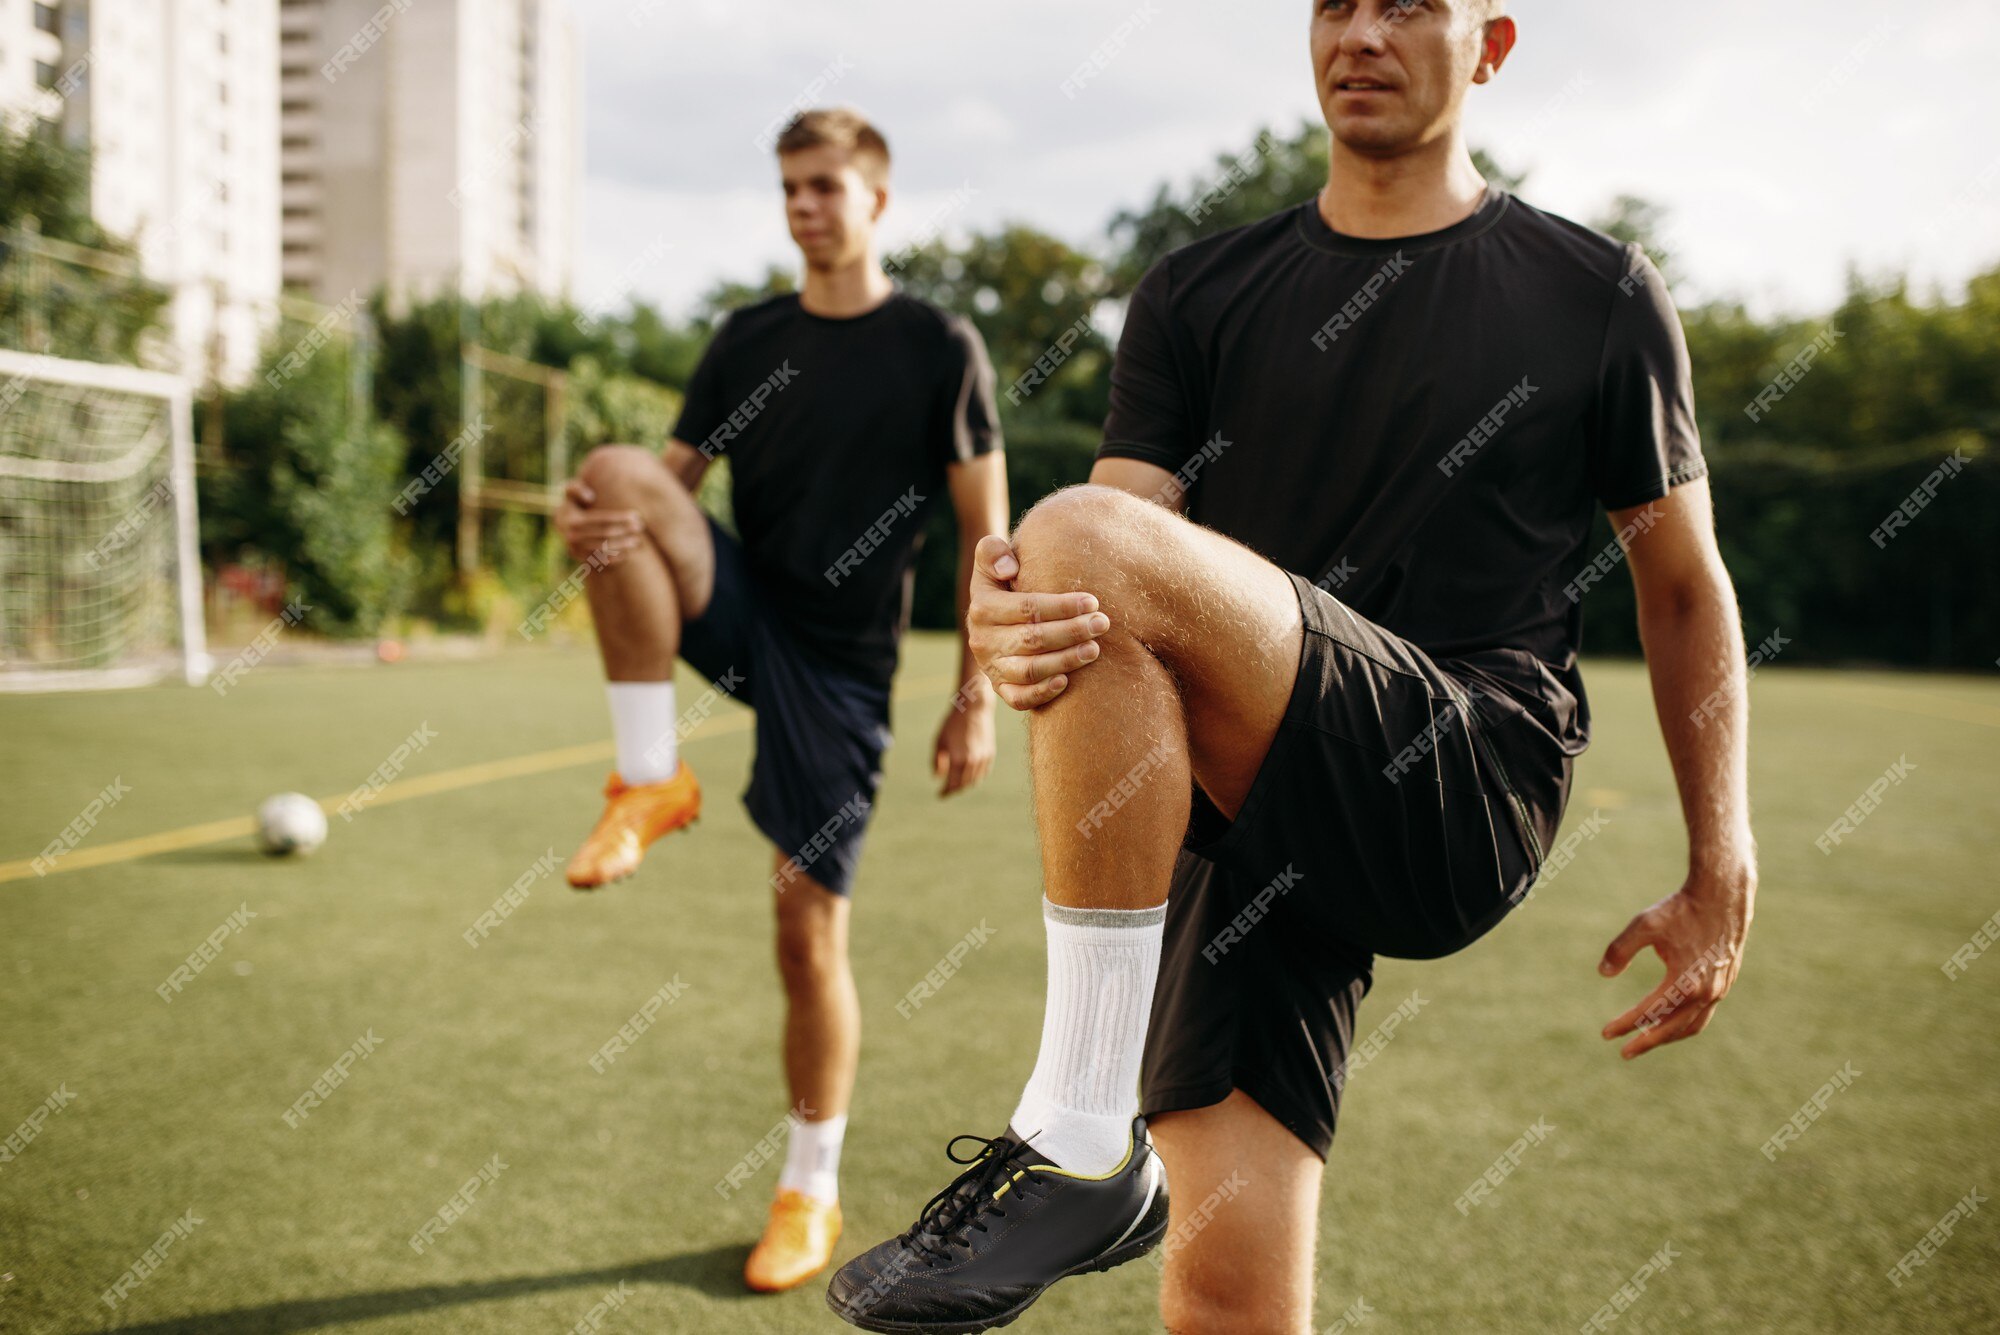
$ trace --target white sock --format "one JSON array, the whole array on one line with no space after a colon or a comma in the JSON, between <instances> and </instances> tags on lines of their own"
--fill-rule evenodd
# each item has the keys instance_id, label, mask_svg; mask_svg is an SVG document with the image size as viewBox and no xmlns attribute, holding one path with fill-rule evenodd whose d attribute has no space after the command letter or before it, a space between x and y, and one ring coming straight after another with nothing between
<instances>
[{"instance_id":1,"label":"white sock","mask_svg":"<svg viewBox=\"0 0 2000 1335\"><path fill-rule=\"evenodd\" d=\"M1165 905L1139 910L1073 909L1043 900L1048 946L1048 991L1039 1058L1010 1125L1056 1166L1087 1175L1106 1174L1123 1162L1130 1144L1131 1123L1138 1110L1140 1068L1162 945Z\"/></svg>"},{"instance_id":2,"label":"white sock","mask_svg":"<svg viewBox=\"0 0 2000 1335\"><path fill-rule=\"evenodd\" d=\"M779 1189L794 1190L828 1203L838 1201L838 1168L848 1117L842 1114L819 1121L805 1121L794 1118L790 1123L786 1160L779 1179Z\"/></svg>"},{"instance_id":3,"label":"white sock","mask_svg":"<svg viewBox=\"0 0 2000 1335\"><path fill-rule=\"evenodd\" d=\"M607 688L617 756L618 774L628 786L660 782L672 776L677 767L677 727L675 688L671 681L659 682L609 682Z\"/></svg>"}]
</instances>

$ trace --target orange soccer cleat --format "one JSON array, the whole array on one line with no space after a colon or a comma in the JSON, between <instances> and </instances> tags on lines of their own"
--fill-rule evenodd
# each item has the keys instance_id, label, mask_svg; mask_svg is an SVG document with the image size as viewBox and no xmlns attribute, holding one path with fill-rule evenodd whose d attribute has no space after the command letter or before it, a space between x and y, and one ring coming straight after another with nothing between
<instances>
[{"instance_id":1,"label":"orange soccer cleat","mask_svg":"<svg viewBox=\"0 0 2000 1335\"><path fill-rule=\"evenodd\" d=\"M637 870L648 846L660 837L688 825L699 817L701 797L699 783L690 767L682 761L671 778L651 784L628 786L617 773L611 774L603 791L608 803L603 814L567 867L567 880L573 888L588 890L628 876Z\"/></svg>"},{"instance_id":2,"label":"orange soccer cleat","mask_svg":"<svg viewBox=\"0 0 2000 1335\"><path fill-rule=\"evenodd\" d=\"M838 1203L822 1201L794 1190L780 1189L772 1204L764 1234L745 1262L744 1281L752 1291L773 1293L795 1288L829 1265L842 1228L842 1217Z\"/></svg>"}]
</instances>

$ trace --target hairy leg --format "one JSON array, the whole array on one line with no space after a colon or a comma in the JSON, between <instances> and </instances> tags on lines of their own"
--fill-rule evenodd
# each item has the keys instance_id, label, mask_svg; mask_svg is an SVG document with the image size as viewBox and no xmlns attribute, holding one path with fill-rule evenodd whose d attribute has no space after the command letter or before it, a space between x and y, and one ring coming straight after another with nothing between
<instances>
[{"instance_id":1,"label":"hairy leg","mask_svg":"<svg viewBox=\"0 0 2000 1335\"><path fill-rule=\"evenodd\" d=\"M1149 1123L1173 1188L1160 1301L1161 1320L1171 1335L1303 1335L1311 1327L1314 1242L1323 1165L1315 1153L1241 1090L1233 1090L1223 1102L1206 1108L1161 1114ZM1206 1222L1194 1223L1206 1207Z\"/></svg>"},{"instance_id":2,"label":"hairy leg","mask_svg":"<svg viewBox=\"0 0 2000 1335\"><path fill-rule=\"evenodd\" d=\"M1186 826L1191 777L1226 816L1238 812L1280 724L1294 684L1303 631L1296 596L1285 573L1247 548L1128 493L1086 485L1054 494L1024 517L1013 542L1021 568L1014 587L1031 592L1089 591L1111 621L1097 660L1071 673L1066 691L1030 714L1031 760L1046 893L1055 904L1084 908L1144 908L1162 903Z\"/></svg>"},{"instance_id":3,"label":"hairy leg","mask_svg":"<svg viewBox=\"0 0 2000 1335\"><path fill-rule=\"evenodd\" d=\"M679 649L682 622L705 611L713 589L715 555L705 519L689 492L655 454L636 446L614 445L596 448L587 457L578 475L594 491L596 508L637 512L645 536L612 564L592 572L584 582L607 679L614 682L671 681Z\"/></svg>"},{"instance_id":4,"label":"hairy leg","mask_svg":"<svg viewBox=\"0 0 2000 1335\"><path fill-rule=\"evenodd\" d=\"M858 997L848 958L849 902L804 874L789 878L775 895L778 967L788 1000L783 1052L792 1105L807 1121L820 1121L848 1112L858 1059L860 1024ZM773 866L780 873L792 862L791 855L778 851Z\"/></svg>"}]
</instances>

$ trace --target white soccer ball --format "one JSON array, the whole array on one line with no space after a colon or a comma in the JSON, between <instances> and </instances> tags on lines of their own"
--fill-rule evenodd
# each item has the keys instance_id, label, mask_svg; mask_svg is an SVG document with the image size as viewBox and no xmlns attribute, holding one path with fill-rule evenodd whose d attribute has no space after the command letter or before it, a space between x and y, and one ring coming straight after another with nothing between
<instances>
[{"instance_id":1,"label":"white soccer ball","mask_svg":"<svg viewBox=\"0 0 2000 1335\"><path fill-rule=\"evenodd\" d=\"M328 833L327 817L319 804L303 794L288 792L275 795L265 800L257 810L258 842L265 853L275 856L310 853L323 845Z\"/></svg>"}]
</instances>

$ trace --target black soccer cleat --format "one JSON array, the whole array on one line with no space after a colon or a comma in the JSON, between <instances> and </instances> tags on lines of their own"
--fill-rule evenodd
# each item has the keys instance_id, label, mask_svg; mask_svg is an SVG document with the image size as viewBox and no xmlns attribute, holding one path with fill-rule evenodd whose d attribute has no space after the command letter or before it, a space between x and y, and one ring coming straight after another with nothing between
<instances>
[{"instance_id":1,"label":"black soccer cleat","mask_svg":"<svg viewBox=\"0 0 2000 1335\"><path fill-rule=\"evenodd\" d=\"M1010 1324L1058 1280L1081 1273L1106 1270L1150 1252L1168 1232L1168 1192L1164 1170L1147 1137L1143 1118L1133 1119L1131 1151L1122 1165L1103 1178L1083 1177L1045 1163L1011 1130L997 1138L956 1136L946 1150L952 1161L971 1166L928 1203L911 1229L852 1260L837 1272L826 1291L829 1308L850 1324L876 1332L978 1332ZM984 1147L969 1161L954 1150L961 1139Z\"/></svg>"}]
</instances>

